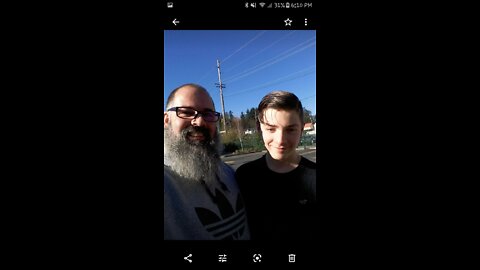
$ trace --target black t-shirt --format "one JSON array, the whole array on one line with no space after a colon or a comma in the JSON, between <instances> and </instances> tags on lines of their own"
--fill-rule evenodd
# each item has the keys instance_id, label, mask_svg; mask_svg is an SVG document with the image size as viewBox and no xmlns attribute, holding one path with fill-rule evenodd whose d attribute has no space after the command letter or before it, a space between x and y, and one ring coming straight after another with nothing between
<instances>
[{"instance_id":1,"label":"black t-shirt","mask_svg":"<svg viewBox=\"0 0 480 270\"><path fill-rule=\"evenodd\" d=\"M287 173L277 173L270 170L267 166L266 159L266 154L259 159L245 164L239 167L236 171L236 177L244 199L247 216L250 227L252 240L281 241L288 240L315 241L317 230L316 217L317 208L316 199L316 164L308 159L302 157L298 167Z\"/></svg>"}]
</instances>

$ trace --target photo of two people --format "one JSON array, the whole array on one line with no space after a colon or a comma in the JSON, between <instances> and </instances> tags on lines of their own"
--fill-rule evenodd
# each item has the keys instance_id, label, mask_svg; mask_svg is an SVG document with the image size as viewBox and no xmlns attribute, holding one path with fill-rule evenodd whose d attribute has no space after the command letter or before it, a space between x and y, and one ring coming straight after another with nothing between
<instances>
[{"instance_id":1,"label":"photo of two people","mask_svg":"<svg viewBox=\"0 0 480 270\"><path fill-rule=\"evenodd\" d=\"M317 238L316 163L317 126L316 115L316 32L312 30L263 31L259 30L207 30L183 31L164 30L164 39L164 240L205 240L312 241Z\"/></svg>"}]
</instances>

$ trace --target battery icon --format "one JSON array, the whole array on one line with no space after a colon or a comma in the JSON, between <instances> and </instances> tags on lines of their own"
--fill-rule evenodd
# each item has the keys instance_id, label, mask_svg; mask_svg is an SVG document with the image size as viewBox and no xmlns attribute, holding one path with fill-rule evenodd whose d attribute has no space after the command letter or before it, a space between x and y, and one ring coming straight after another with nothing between
<instances>
[{"instance_id":1,"label":"battery icon","mask_svg":"<svg viewBox=\"0 0 480 270\"><path fill-rule=\"evenodd\" d=\"M290 8L290 3L288 1L286 4L286 8Z\"/></svg>"}]
</instances>

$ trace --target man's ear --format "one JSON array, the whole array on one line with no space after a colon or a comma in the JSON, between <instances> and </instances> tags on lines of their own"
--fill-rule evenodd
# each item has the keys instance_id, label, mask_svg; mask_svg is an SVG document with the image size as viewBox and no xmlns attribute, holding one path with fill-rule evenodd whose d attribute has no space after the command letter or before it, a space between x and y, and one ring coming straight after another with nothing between
<instances>
[{"instance_id":1,"label":"man's ear","mask_svg":"<svg viewBox=\"0 0 480 270\"><path fill-rule=\"evenodd\" d=\"M167 112L164 112L164 128L167 128L170 122L170 120Z\"/></svg>"}]
</instances>

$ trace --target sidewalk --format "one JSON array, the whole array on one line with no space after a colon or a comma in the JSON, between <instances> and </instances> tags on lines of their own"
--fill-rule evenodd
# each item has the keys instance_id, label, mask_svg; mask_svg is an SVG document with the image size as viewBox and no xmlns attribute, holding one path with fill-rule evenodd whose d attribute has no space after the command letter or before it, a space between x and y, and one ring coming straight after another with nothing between
<instances>
[{"instance_id":1,"label":"sidewalk","mask_svg":"<svg viewBox=\"0 0 480 270\"><path fill-rule=\"evenodd\" d=\"M305 146L300 146L295 149L298 151L304 150L308 150L315 149L316 151L316 145L311 145L313 146L309 146L303 147ZM233 156L240 155L254 154L259 152L253 152L251 153L240 153L242 154L231 153L219 156L221 157L221 158ZM264 150L260 152L266 153L267 151L268 150Z\"/></svg>"},{"instance_id":2,"label":"sidewalk","mask_svg":"<svg viewBox=\"0 0 480 270\"><path fill-rule=\"evenodd\" d=\"M233 156L240 155L242 155L255 154L259 152L252 152L250 153L241 153L237 154L235 153L231 153L219 156L221 157L221 158ZM264 150L262 151L260 151L265 153L268 151Z\"/></svg>"},{"instance_id":3,"label":"sidewalk","mask_svg":"<svg viewBox=\"0 0 480 270\"><path fill-rule=\"evenodd\" d=\"M295 149L298 151L303 150L316 149L316 145L314 146L313 144L312 146L308 146L304 147L305 146L300 146Z\"/></svg>"}]
</instances>

